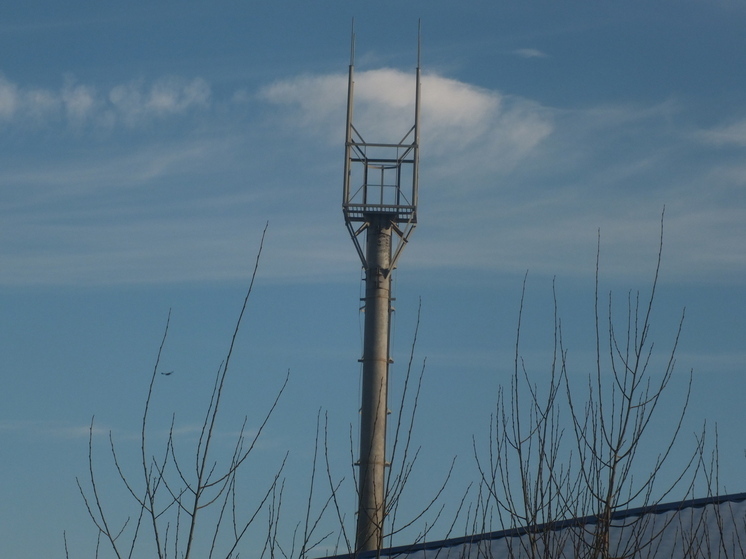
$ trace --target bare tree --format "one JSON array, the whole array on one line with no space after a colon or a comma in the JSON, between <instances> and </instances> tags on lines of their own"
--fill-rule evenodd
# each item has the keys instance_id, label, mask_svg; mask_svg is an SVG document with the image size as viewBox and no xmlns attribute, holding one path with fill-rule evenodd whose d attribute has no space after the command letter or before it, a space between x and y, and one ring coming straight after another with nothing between
<instances>
[{"instance_id":1,"label":"bare tree","mask_svg":"<svg viewBox=\"0 0 746 559\"><path fill-rule=\"evenodd\" d=\"M421 448L412 449L416 418L423 380L426 368L426 359L423 359L412 394L413 371L415 352L420 324L422 306L420 302L418 307L416 325L412 340L401 396L395 417L390 464L386 481L386 517L388 521L388 529L383 537L392 543L395 536L423 521L425 527L416 531L415 542L424 541L439 521L445 508L445 503L440 502L440 498L450 479L455 463L455 457L451 460L451 464L440 485L435 488L428 501L423 504L416 514L401 521L399 514L399 506L406 494L407 483L414 470Z\"/></svg>"},{"instance_id":2,"label":"bare tree","mask_svg":"<svg viewBox=\"0 0 746 559\"><path fill-rule=\"evenodd\" d=\"M675 469L664 468L679 438L691 391L691 373L678 416L670 423L668 441L645 468L641 463L648 434L661 428L655 418L673 377L676 352L684 318L683 310L670 349L661 365L653 352L654 345L650 337L663 248L663 215L658 254L649 296L643 299L639 292L627 295L625 315L619 328L612 293L608 295L607 317L602 319L599 282L600 234L596 261L595 302L595 370L589 375L581 397L568 372L568 357L554 289L554 336L552 356L547 374L538 377L529 372L521 355L521 326L526 284L525 277L518 321L513 372L508 389L499 389L486 458L474 441L474 450L482 483L503 527L524 528L527 536L518 540L515 557L586 557L594 559L633 557L656 539L641 525L634 528L647 539L631 536L624 542L610 542L613 513L634 506L657 505L675 489L688 496L702 464L704 432L697 438L688 458ZM594 523L567 527L568 519L595 516ZM562 521L564 530L553 529Z\"/></svg>"},{"instance_id":3,"label":"bare tree","mask_svg":"<svg viewBox=\"0 0 746 559\"><path fill-rule=\"evenodd\" d=\"M95 424L92 418L89 429L87 477L77 479L78 487L89 516L97 532L95 557L112 554L119 559L136 557L143 552L160 559L202 557L238 558L239 546L253 527L254 544L259 533L263 556L305 559L335 534L322 526L322 518L333 510L337 518L337 548L354 552L338 496L346 478L334 479L329 457L328 416L318 411L314 454L312 459L305 514L301 521L296 513L288 520L283 513L285 486L283 475L287 454L252 501L239 497L238 475L247 468L250 458L288 383L289 372L251 437L246 435L248 418L244 417L231 452L216 452L217 425L237 337L246 313L257 275L266 231L265 226L249 285L224 359L216 371L203 419L194 446L185 448L177 442L176 416L172 415L165 442L157 442L153 432L154 397L161 375L171 375L161 371L161 359L167 343L171 317L170 310L150 376L139 428L139 456L135 464L125 460L110 431L108 445L113 469L133 504L128 517L110 505L106 495L111 488L102 478L94 443ZM412 517L400 522L399 506L421 450L413 445L414 426L425 369L424 359L418 375L414 373L414 357L420 322L420 306L399 404L393 425L393 443L386 482L386 537L390 541L394 536L421 524L416 539L425 539L444 509L437 503L451 475L453 463L429 501ZM325 469L329 489L319 490L319 475ZM69 558L68 541L65 535L65 555ZM292 522L289 537L285 527Z\"/></svg>"},{"instance_id":4,"label":"bare tree","mask_svg":"<svg viewBox=\"0 0 746 559\"><path fill-rule=\"evenodd\" d=\"M132 558L138 549L147 549L149 555L160 559L202 556L206 552L208 557L238 557L238 546L266 508L269 518L276 523L283 486L281 477L287 454L266 483L265 488L253 502L237 504L237 476L246 466L287 385L289 374L285 378L254 434L246 436L247 418L241 424L233 449L226 458L215 452L216 426L237 338L255 282L267 227L264 228L249 287L243 301L226 356L216 372L207 406L195 446L185 453L178 450L175 435L175 416L171 421L166 443L152 453L150 432L152 400L159 375L161 357L168 337L170 312L152 371L140 424L140 442L139 475L128 474L128 464L123 464L112 434L109 432L109 444L113 465L124 487L133 499L134 513L119 523L111 519L118 517L107 506L94 462L93 419L90 427L88 453L88 475L86 480L77 479L79 489L90 517L98 532L95 556L102 552L101 544L107 545L117 558ZM276 532L271 524L264 550L271 555L275 545ZM313 536L313 531L306 528L303 548L307 548L307 540Z\"/></svg>"}]
</instances>

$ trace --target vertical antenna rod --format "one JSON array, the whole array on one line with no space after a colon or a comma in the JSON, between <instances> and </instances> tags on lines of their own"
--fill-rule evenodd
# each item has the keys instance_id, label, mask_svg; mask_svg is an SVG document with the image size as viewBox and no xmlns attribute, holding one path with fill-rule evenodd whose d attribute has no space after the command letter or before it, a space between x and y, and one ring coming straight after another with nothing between
<instances>
[{"instance_id":1,"label":"vertical antenna rod","mask_svg":"<svg viewBox=\"0 0 746 559\"><path fill-rule=\"evenodd\" d=\"M385 491L387 405L391 306L391 276L399 256L417 222L416 208L418 193L420 79L419 58L419 33L416 78L414 124L399 143L366 143L353 124L354 70L354 34L353 30L348 82L348 95L343 198L345 222L365 270L364 327L364 342L362 362L362 389L358 496L359 500L355 552L361 552L381 549L386 512ZM366 239L363 244L360 238L364 231Z\"/></svg>"}]
</instances>

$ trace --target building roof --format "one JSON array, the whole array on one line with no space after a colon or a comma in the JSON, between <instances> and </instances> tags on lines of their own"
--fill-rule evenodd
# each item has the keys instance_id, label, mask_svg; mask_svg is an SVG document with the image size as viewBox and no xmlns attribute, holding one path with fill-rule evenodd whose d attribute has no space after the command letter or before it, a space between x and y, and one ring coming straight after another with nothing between
<instances>
[{"instance_id":1,"label":"building roof","mask_svg":"<svg viewBox=\"0 0 746 559\"><path fill-rule=\"evenodd\" d=\"M620 511L613 514L609 534L609 548L611 557L660 558L746 558L746 493L728 495L682 501ZM504 530L445 540L389 548L377 553L359 554L359 558L372 557L408 559L510 559L538 557L573 558L589 555L598 520L598 516L587 516L554 523ZM336 559L350 559L353 555L340 555Z\"/></svg>"}]
</instances>

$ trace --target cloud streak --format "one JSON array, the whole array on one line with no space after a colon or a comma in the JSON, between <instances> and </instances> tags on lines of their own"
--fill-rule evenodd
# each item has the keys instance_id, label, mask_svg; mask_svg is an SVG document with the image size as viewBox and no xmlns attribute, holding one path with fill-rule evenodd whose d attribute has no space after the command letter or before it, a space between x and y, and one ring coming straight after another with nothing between
<instances>
[{"instance_id":1,"label":"cloud streak","mask_svg":"<svg viewBox=\"0 0 746 559\"><path fill-rule=\"evenodd\" d=\"M208 83L167 77L150 83L139 79L106 89L68 80L59 91L33 90L5 81L0 84L0 122L44 117L77 125L110 121L107 141L30 165L8 160L0 172L3 266L0 283L126 283L231 280L246 274L245 246L258 225L272 221L264 275L283 281L313 281L332 277L355 262L340 222L339 195L347 79L345 74L301 75L267 85L252 95L227 93L227 98L214 100ZM683 280L734 278L746 271L746 258L739 242L746 233L746 202L740 194L746 179L742 158L744 124L738 122L693 133L678 103L666 102L648 106L612 105L562 109L434 74L423 76L422 111L421 224L408 250L408 263L419 269L450 268L574 275L592 272L597 229L601 228L608 270L619 276L647 275L646 259L654 257L661 211L666 205L666 267ZM368 141L399 141L413 124L414 74L385 68L356 74L355 125ZM198 134L192 120L182 118L187 136L164 132L155 141L139 132L146 122L176 117L203 110Z\"/></svg>"},{"instance_id":2,"label":"cloud streak","mask_svg":"<svg viewBox=\"0 0 746 559\"><path fill-rule=\"evenodd\" d=\"M702 193L732 190L743 170L718 149L691 169L687 162L701 156L696 151L703 141L716 148L746 145L746 125L741 122L701 132L692 145L681 105L669 101L650 106L617 105L595 106L569 110L547 107L533 101L436 75L423 76L421 204L428 207L421 213L430 233L409 248L411 262L424 267L494 268L519 272L528 268L541 273L582 274L592 272L596 233L600 227L610 271L620 277L644 273L642 262L654 257L661 211L667 206L666 239L669 269L679 278L697 280L712 274L721 278L733 278L746 268L745 252L728 240L746 233L746 207L732 195L726 212L722 201ZM260 91L260 98L283 108L289 123L315 137L338 143L343 134L346 75L304 76L275 83ZM355 126L368 141L383 141L401 138L413 120L414 76L397 70L383 69L355 74Z\"/></svg>"},{"instance_id":3,"label":"cloud streak","mask_svg":"<svg viewBox=\"0 0 746 559\"><path fill-rule=\"evenodd\" d=\"M514 54L522 58L528 58L526 59L535 58L547 58L547 54L540 50L535 48L521 48L513 51Z\"/></svg>"},{"instance_id":4,"label":"cloud streak","mask_svg":"<svg viewBox=\"0 0 746 559\"><path fill-rule=\"evenodd\" d=\"M41 437L53 439L68 440L72 439L87 438L92 434L94 436L100 436L107 435L109 430L103 427L87 425L76 425L68 422L52 421L12 420L0 421L0 433L13 434L22 436L26 438L33 437Z\"/></svg>"},{"instance_id":5,"label":"cloud streak","mask_svg":"<svg viewBox=\"0 0 746 559\"><path fill-rule=\"evenodd\" d=\"M421 132L423 150L439 175L453 177L469 170L486 173L509 171L552 133L553 128L551 114L536 103L518 97L505 95L434 74L422 77ZM415 89L413 74L386 68L355 74L355 126L367 141L390 141L402 138L413 124ZM325 137L328 143L338 143L344 134L344 110L347 92L347 75L331 74L320 76L306 76L280 81L261 89L259 98L288 109L287 123L304 128L308 132Z\"/></svg>"},{"instance_id":6,"label":"cloud streak","mask_svg":"<svg viewBox=\"0 0 746 559\"><path fill-rule=\"evenodd\" d=\"M705 130L699 131L695 137L706 143L717 146L734 145L732 146L746 147L746 119L715 127Z\"/></svg>"},{"instance_id":7,"label":"cloud streak","mask_svg":"<svg viewBox=\"0 0 746 559\"><path fill-rule=\"evenodd\" d=\"M0 125L25 125L30 123L37 126L63 122L75 127L85 124L108 127L123 125L131 127L193 110L209 108L211 100L211 86L201 78L187 79L174 76L163 77L150 82L140 79L103 90L91 85L79 83L71 76L66 77L59 90L23 87L0 75Z\"/></svg>"}]
</instances>

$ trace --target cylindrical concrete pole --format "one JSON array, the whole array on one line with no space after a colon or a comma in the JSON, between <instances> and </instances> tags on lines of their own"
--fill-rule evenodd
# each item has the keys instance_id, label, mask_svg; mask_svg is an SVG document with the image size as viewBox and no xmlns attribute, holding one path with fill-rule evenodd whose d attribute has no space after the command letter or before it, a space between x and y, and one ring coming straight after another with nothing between
<instances>
[{"instance_id":1,"label":"cylindrical concrete pole","mask_svg":"<svg viewBox=\"0 0 746 559\"><path fill-rule=\"evenodd\" d=\"M390 291L391 281L391 245L392 225L390 216L383 214L370 214L367 231L366 262L365 328L364 337L359 472L359 504L357 524L356 547L357 552L380 549L383 542L383 528L385 513L385 485L387 402L391 297Z\"/></svg>"}]
</instances>

